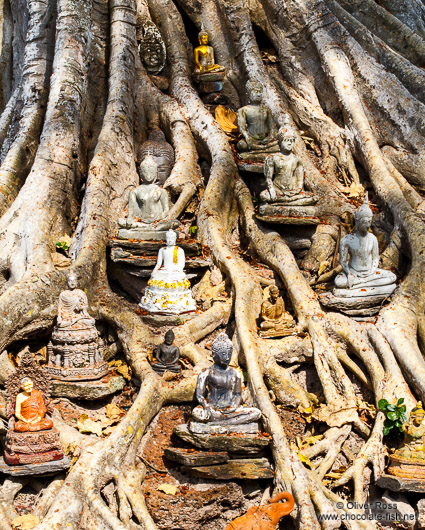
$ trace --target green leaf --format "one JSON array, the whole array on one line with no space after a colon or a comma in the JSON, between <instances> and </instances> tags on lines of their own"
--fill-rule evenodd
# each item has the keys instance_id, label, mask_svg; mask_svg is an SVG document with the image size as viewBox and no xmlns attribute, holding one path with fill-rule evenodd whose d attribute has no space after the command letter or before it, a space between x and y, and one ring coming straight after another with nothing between
<instances>
[{"instance_id":1,"label":"green leaf","mask_svg":"<svg viewBox=\"0 0 425 530\"><path fill-rule=\"evenodd\" d=\"M393 422L391 420L387 419L384 422L384 426L385 426L391 429L393 426Z\"/></svg>"},{"instance_id":2,"label":"green leaf","mask_svg":"<svg viewBox=\"0 0 425 530\"><path fill-rule=\"evenodd\" d=\"M394 412L396 409L395 405L389 404L388 404L386 408L387 408L388 411Z\"/></svg>"},{"instance_id":3,"label":"green leaf","mask_svg":"<svg viewBox=\"0 0 425 530\"><path fill-rule=\"evenodd\" d=\"M399 408L399 409L401 412L405 412L406 410L406 405L404 405Z\"/></svg>"},{"instance_id":4,"label":"green leaf","mask_svg":"<svg viewBox=\"0 0 425 530\"><path fill-rule=\"evenodd\" d=\"M383 430L383 432L384 436L389 434L390 430L388 427L384 427Z\"/></svg>"},{"instance_id":5,"label":"green leaf","mask_svg":"<svg viewBox=\"0 0 425 530\"><path fill-rule=\"evenodd\" d=\"M397 419L397 413L392 411L391 411L387 413L387 418L392 421L398 420Z\"/></svg>"},{"instance_id":6,"label":"green leaf","mask_svg":"<svg viewBox=\"0 0 425 530\"><path fill-rule=\"evenodd\" d=\"M380 410L385 411L388 404L388 401L386 399L382 399L378 401L378 406Z\"/></svg>"},{"instance_id":7,"label":"green leaf","mask_svg":"<svg viewBox=\"0 0 425 530\"><path fill-rule=\"evenodd\" d=\"M407 417L403 412L400 416L400 421L403 423L407 422Z\"/></svg>"},{"instance_id":8,"label":"green leaf","mask_svg":"<svg viewBox=\"0 0 425 530\"><path fill-rule=\"evenodd\" d=\"M404 402L404 398L399 398L397 402L397 404L398 406L403 404Z\"/></svg>"},{"instance_id":9,"label":"green leaf","mask_svg":"<svg viewBox=\"0 0 425 530\"><path fill-rule=\"evenodd\" d=\"M403 432L403 430L401 426L398 426L399 431L402 432Z\"/></svg>"}]
</instances>

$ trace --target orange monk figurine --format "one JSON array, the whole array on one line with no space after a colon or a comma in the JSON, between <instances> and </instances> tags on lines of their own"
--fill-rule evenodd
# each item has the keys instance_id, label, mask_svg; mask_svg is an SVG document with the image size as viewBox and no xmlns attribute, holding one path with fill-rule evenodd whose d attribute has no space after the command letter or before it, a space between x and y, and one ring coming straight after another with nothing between
<instances>
[{"instance_id":1,"label":"orange monk figurine","mask_svg":"<svg viewBox=\"0 0 425 530\"><path fill-rule=\"evenodd\" d=\"M294 497L288 492L283 492L270 499L268 505L251 507L246 514L232 521L226 528L226 530L275 530L281 518L289 514L294 509ZM283 499L287 500L283 505L278 502Z\"/></svg>"},{"instance_id":2,"label":"orange monk figurine","mask_svg":"<svg viewBox=\"0 0 425 530\"><path fill-rule=\"evenodd\" d=\"M0 472L13 475L49 473L66 469L70 466L69 460L64 454L60 440L60 434L49 415L48 407L51 387L51 382L45 370L38 366L30 351L26 351L15 371L5 382L6 400L6 414L8 419L3 458L0 457Z\"/></svg>"},{"instance_id":3,"label":"orange monk figurine","mask_svg":"<svg viewBox=\"0 0 425 530\"><path fill-rule=\"evenodd\" d=\"M16 422L14 428L15 432L32 432L50 429L54 426L51 419L45 417L47 409L42 393L34 387L33 381L28 377L24 377L21 382L21 388L23 392L19 393L16 398L15 411Z\"/></svg>"}]
</instances>

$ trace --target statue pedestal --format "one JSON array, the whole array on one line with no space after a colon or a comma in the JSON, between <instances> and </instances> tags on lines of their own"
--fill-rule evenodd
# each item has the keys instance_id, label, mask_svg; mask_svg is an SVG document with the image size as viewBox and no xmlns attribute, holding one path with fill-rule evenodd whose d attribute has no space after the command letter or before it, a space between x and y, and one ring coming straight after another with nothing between
<instances>
[{"instance_id":1,"label":"statue pedestal","mask_svg":"<svg viewBox=\"0 0 425 530\"><path fill-rule=\"evenodd\" d=\"M259 205L259 212L256 217L262 221L275 224L312 225L317 225L320 221L318 217L319 210L316 206L291 205L277 204L279 203L269 204L264 203Z\"/></svg>"},{"instance_id":2,"label":"statue pedestal","mask_svg":"<svg viewBox=\"0 0 425 530\"><path fill-rule=\"evenodd\" d=\"M253 479L272 479L274 475L270 461L264 457L264 449L270 444L270 438L258 433L258 423L235 425L223 425L205 424L191 421L189 425L185 424L177 426L173 431L179 438L199 449L187 451L187 449L173 448L166 449L165 456L170 459L183 465L181 471L192 476L216 480ZM224 428L229 432L223 432Z\"/></svg>"},{"instance_id":3,"label":"statue pedestal","mask_svg":"<svg viewBox=\"0 0 425 530\"><path fill-rule=\"evenodd\" d=\"M263 174L264 172L264 165L265 155L263 161L247 160L243 160L238 157L240 156L236 157L236 162L239 170L251 173L258 173Z\"/></svg>"},{"instance_id":4,"label":"statue pedestal","mask_svg":"<svg viewBox=\"0 0 425 530\"><path fill-rule=\"evenodd\" d=\"M218 434L241 433L257 434L259 431L259 426L257 422L246 424L239 424L231 425L223 423L205 423L190 421L188 425L189 425L189 430L191 433L202 434Z\"/></svg>"},{"instance_id":5,"label":"statue pedestal","mask_svg":"<svg viewBox=\"0 0 425 530\"><path fill-rule=\"evenodd\" d=\"M121 376L108 374L108 375L99 380L91 381L74 381L52 380L52 388L51 392L52 396L63 397L73 399L94 400L101 399L123 389L125 385L125 379Z\"/></svg>"},{"instance_id":6,"label":"statue pedestal","mask_svg":"<svg viewBox=\"0 0 425 530\"><path fill-rule=\"evenodd\" d=\"M7 464L1 456L0 459L0 472L6 474L14 476L41 475L47 475L60 472L69 468L71 464L67 456L63 456L62 452L62 458L58 460L53 460L46 462L28 464L12 465Z\"/></svg>"},{"instance_id":7,"label":"statue pedestal","mask_svg":"<svg viewBox=\"0 0 425 530\"><path fill-rule=\"evenodd\" d=\"M193 80L198 84L198 88L199 92L207 94L216 92L220 92L223 88L223 81L225 77L225 72L213 72L201 73L193 73Z\"/></svg>"},{"instance_id":8,"label":"statue pedestal","mask_svg":"<svg viewBox=\"0 0 425 530\"><path fill-rule=\"evenodd\" d=\"M389 466L387 470L388 474L398 477L406 479L422 480L425 487L425 459L413 459L403 458L392 455L390 455L390 462Z\"/></svg>"},{"instance_id":9,"label":"statue pedestal","mask_svg":"<svg viewBox=\"0 0 425 530\"><path fill-rule=\"evenodd\" d=\"M165 238L167 230L151 230L143 228L121 228L118 232L117 238L123 240L133 240L156 241L165 241Z\"/></svg>"},{"instance_id":10,"label":"statue pedestal","mask_svg":"<svg viewBox=\"0 0 425 530\"><path fill-rule=\"evenodd\" d=\"M279 338L297 334L294 328L295 328L295 321L294 323L294 327L290 329L277 329L261 330L260 328L259 335L262 338Z\"/></svg>"},{"instance_id":11,"label":"statue pedestal","mask_svg":"<svg viewBox=\"0 0 425 530\"><path fill-rule=\"evenodd\" d=\"M109 368L107 363L103 361L95 364L81 367L71 366L68 367L64 366L59 367L48 363L44 368L51 378L61 381L86 381L97 380L109 374Z\"/></svg>"},{"instance_id":12,"label":"statue pedestal","mask_svg":"<svg viewBox=\"0 0 425 530\"><path fill-rule=\"evenodd\" d=\"M339 311L357 320L362 320L366 318L377 314L381 308L381 306L385 299L392 294L396 287L394 284L386 286L347 290L339 289L334 290L335 294L344 290L348 293L353 293L353 296L337 296L330 292L319 294L319 302L326 308Z\"/></svg>"},{"instance_id":13,"label":"statue pedestal","mask_svg":"<svg viewBox=\"0 0 425 530\"><path fill-rule=\"evenodd\" d=\"M139 302L141 294L146 286L146 279L149 279L156 262L159 249L163 246L163 242L151 240L152 241L130 240L121 240L114 238L109 241L108 245L111 249L111 262L108 267L108 276L112 279L118 282L122 289L135 301ZM202 245L197 241L193 239L178 242L179 246L185 251L186 259L185 268L188 272L188 279L202 274L210 263L208 259L201 254L203 254Z\"/></svg>"}]
</instances>

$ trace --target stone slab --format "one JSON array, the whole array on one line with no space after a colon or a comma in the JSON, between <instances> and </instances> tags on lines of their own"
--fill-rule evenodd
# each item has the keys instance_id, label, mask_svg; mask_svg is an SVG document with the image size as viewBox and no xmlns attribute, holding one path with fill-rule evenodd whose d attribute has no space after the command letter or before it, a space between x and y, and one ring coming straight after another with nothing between
<instances>
[{"instance_id":1,"label":"stone slab","mask_svg":"<svg viewBox=\"0 0 425 530\"><path fill-rule=\"evenodd\" d=\"M257 218L266 222L272 223L283 224L306 225L317 225L320 221L318 217L319 210L316 206L288 205L282 205L262 204L259 208L259 213L257 214Z\"/></svg>"},{"instance_id":2,"label":"stone slab","mask_svg":"<svg viewBox=\"0 0 425 530\"><path fill-rule=\"evenodd\" d=\"M219 434L242 433L257 434L259 431L259 426L257 422L253 422L248 424L231 425L223 423L204 423L192 421L188 423L190 432L198 434Z\"/></svg>"},{"instance_id":3,"label":"stone slab","mask_svg":"<svg viewBox=\"0 0 425 530\"><path fill-rule=\"evenodd\" d=\"M214 451L226 451L230 453L255 454L269 445L270 441L270 437L259 434L244 434L240 433L226 434L216 434L212 435L191 433L188 428L187 423L176 427L173 432L180 438L185 441L198 448L205 449L211 449Z\"/></svg>"},{"instance_id":4,"label":"stone slab","mask_svg":"<svg viewBox=\"0 0 425 530\"><path fill-rule=\"evenodd\" d=\"M212 81L208 82L203 82L199 83L198 89L200 93L206 93L206 94L218 92L222 91L223 87L223 85L222 81Z\"/></svg>"},{"instance_id":5,"label":"stone slab","mask_svg":"<svg viewBox=\"0 0 425 530\"><path fill-rule=\"evenodd\" d=\"M168 315L156 313L142 314L141 317L143 321L147 324L154 326L163 327L177 326L182 324L189 320L194 318L200 314L194 311L193 312L180 314L181 315Z\"/></svg>"},{"instance_id":6,"label":"stone slab","mask_svg":"<svg viewBox=\"0 0 425 530\"><path fill-rule=\"evenodd\" d=\"M229 461L229 456L227 452L197 451L193 449L173 448L166 448L164 452L167 459L189 467L210 465L223 463Z\"/></svg>"},{"instance_id":7,"label":"stone slab","mask_svg":"<svg viewBox=\"0 0 425 530\"><path fill-rule=\"evenodd\" d=\"M87 382L74 382L54 380L52 382L52 388L51 392L52 396L89 400L94 400L101 399L123 389L125 385L125 381L123 377L119 376L114 376L108 375L100 380Z\"/></svg>"},{"instance_id":8,"label":"stone slab","mask_svg":"<svg viewBox=\"0 0 425 530\"><path fill-rule=\"evenodd\" d=\"M200 83L208 82L223 81L225 77L225 72L217 72L211 71L213 72L199 73L193 73L193 78L195 82Z\"/></svg>"},{"instance_id":9,"label":"stone slab","mask_svg":"<svg viewBox=\"0 0 425 530\"><path fill-rule=\"evenodd\" d=\"M315 217L304 217L291 215L287 216L283 215L261 215L257 214L256 218L260 221L273 224L294 225L306 226L307 225L318 225L320 222L319 218Z\"/></svg>"},{"instance_id":10,"label":"stone slab","mask_svg":"<svg viewBox=\"0 0 425 530\"><path fill-rule=\"evenodd\" d=\"M388 489L395 492L410 492L425 493L425 479L413 479L397 477L392 475L384 474L376 481L376 485L384 489Z\"/></svg>"},{"instance_id":11,"label":"stone slab","mask_svg":"<svg viewBox=\"0 0 425 530\"><path fill-rule=\"evenodd\" d=\"M258 173L263 174L264 172L264 162L258 162L246 160L245 161L239 160L237 160L238 170L243 171L251 173Z\"/></svg>"},{"instance_id":12,"label":"stone slab","mask_svg":"<svg viewBox=\"0 0 425 530\"><path fill-rule=\"evenodd\" d=\"M137 228L129 229L121 228L118 232L118 239L126 240L130 239L151 240L161 240L165 241L166 233L168 231L158 230L150 230L139 228L138 230Z\"/></svg>"},{"instance_id":13,"label":"stone slab","mask_svg":"<svg viewBox=\"0 0 425 530\"><path fill-rule=\"evenodd\" d=\"M333 310L337 310L361 322L369 317L376 315L380 311L382 302L386 299L388 295L382 295L362 297L344 298L334 296L332 293L328 292L319 294L319 302L325 307Z\"/></svg>"},{"instance_id":14,"label":"stone slab","mask_svg":"<svg viewBox=\"0 0 425 530\"><path fill-rule=\"evenodd\" d=\"M1 456L0 459L0 472L6 474L16 476L37 475L41 475L55 473L68 469L70 466L70 461L65 455L64 458L60 460L36 464L26 464L13 466L9 466Z\"/></svg>"},{"instance_id":15,"label":"stone slab","mask_svg":"<svg viewBox=\"0 0 425 530\"><path fill-rule=\"evenodd\" d=\"M157 256L159 249L165 245L165 241L143 240L125 240L114 238L109 240L108 245L111 248L121 248L124 258L126 251L129 255L138 256ZM198 256L202 254L202 245L199 241L193 239L178 241L178 246L182 248L185 252L186 257Z\"/></svg>"},{"instance_id":16,"label":"stone slab","mask_svg":"<svg viewBox=\"0 0 425 530\"><path fill-rule=\"evenodd\" d=\"M225 480L243 479L244 480L270 479L274 477L274 473L270 463L267 458L260 458L256 459L244 459L230 460L225 463L208 466L199 466L193 467L185 466L181 468L181 471L197 477L206 479Z\"/></svg>"},{"instance_id":17,"label":"stone slab","mask_svg":"<svg viewBox=\"0 0 425 530\"><path fill-rule=\"evenodd\" d=\"M124 255L119 249L112 249L111 256L112 261L116 263L121 263L125 264L132 265L143 268L153 268L156 264L157 260L156 256L128 256ZM208 267L210 263L208 260L202 257L187 257L185 264L185 270L188 269L201 268Z\"/></svg>"}]
</instances>

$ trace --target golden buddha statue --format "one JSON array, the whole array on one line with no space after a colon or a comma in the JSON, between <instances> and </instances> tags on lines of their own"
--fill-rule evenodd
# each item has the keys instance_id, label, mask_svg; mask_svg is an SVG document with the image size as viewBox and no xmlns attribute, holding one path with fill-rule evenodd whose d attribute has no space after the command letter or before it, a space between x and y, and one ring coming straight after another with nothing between
<instances>
[{"instance_id":1,"label":"golden buddha statue","mask_svg":"<svg viewBox=\"0 0 425 530\"><path fill-rule=\"evenodd\" d=\"M18 421L15 422L14 429L17 432L32 432L50 429L54 426L51 419L46 417L47 408L42 393L34 388L33 381L28 377L24 377L21 382L21 388L23 391L18 394L16 398L15 411L15 416Z\"/></svg>"},{"instance_id":2,"label":"golden buddha statue","mask_svg":"<svg viewBox=\"0 0 425 530\"><path fill-rule=\"evenodd\" d=\"M403 426L404 435L404 439L400 447L395 451L394 456L402 459L425 460L425 412L421 402L418 402L415 408L411 411L409 419Z\"/></svg>"},{"instance_id":3,"label":"golden buddha statue","mask_svg":"<svg viewBox=\"0 0 425 530\"><path fill-rule=\"evenodd\" d=\"M199 43L200 45L194 49L195 70L194 73L197 74L203 74L211 72L225 72L225 67L215 64L214 52L212 47L208 45L209 37L208 33L204 31L201 31L198 36Z\"/></svg>"},{"instance_id":4,"label":"golden buddha statue","mask_svg":"<svg viewBox=\"0 0 425 530\"><path fill-rule=\"evenodd\" d=\"M262 303L261 310L260 337L261 336L265 338L270 337L281 337L289 335L295 331L295 322L292 316L285 309L285 305L282 297L279 296L279 289L273 285L269 289L269 298Z\"/></svg>"}]
</instances>

